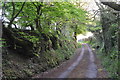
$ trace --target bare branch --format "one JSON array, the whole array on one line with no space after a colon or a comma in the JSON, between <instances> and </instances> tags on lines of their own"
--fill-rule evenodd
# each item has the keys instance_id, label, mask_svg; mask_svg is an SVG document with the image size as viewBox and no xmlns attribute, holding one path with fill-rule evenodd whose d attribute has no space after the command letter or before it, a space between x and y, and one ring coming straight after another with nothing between
<instances>
[{"instance_id":1,"label":"bare branch","mask_svg":"<svg viewBox=\"0 0 120 80\"><path fill-rule=\"evenodd\" d=\"M16 15L14 15L10 21L9 25L7 26L10 28L15 18L19 15L23 8L25 4L25 1L22 5L21 9L20 9Z\"/></svg>"},{"instance_id":2,"label":"bare branch","mask_svg":"<svg viewBox=\"0 0 120 80\"><path fill-rule=\"evenodd\" d=\"M13 8L12 19L14 17L15 13L15 5L13 1L12 4Z\"/></svg>"}]
</instances>

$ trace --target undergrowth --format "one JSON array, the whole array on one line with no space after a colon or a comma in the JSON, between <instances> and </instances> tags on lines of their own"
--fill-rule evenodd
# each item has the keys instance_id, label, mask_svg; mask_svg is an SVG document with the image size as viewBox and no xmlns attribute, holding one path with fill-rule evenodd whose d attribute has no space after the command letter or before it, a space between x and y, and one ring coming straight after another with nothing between
<instances>
[{"instance_id":1,"label":"undergrowth","mask_svg":"<svg viewBox=\"0 0 120 80\"><path fill-rule=\"evenodd\" d=\"M104 48L104 43L103 42L99 43L99 41L94 40L90 43L88 44L92 45L92 48L95 48L97 52L96 52L99 57L101 58L102 62L102 64L105 69L108 73L108 77L113 78L119 78L118 73L118 52L116 47L114 46L111 50L110 49L108 53L105 53ZM97 50L96 46L100 46L99 47Z\"/></svg>"},{"instance_id":2,"label":"undergrowth","mask_svg":"<svg viewBox=\"0 0 120 80\"><path fill-rule=\"evenodd\" d=\"M57 66L66 60L71 59L69 58L73 55L76 48L75 45L76 45L75 43L71 41L72 42L70 42L67 41L63 43L64 45L55 50L53 49L45 51L39 55L34 57L30 59L24 59L22 58L18 55L11 51L6 50L8 51L3 50L3 62L2 60L3 64L3 78L9 78L13 79L14 78L19 78L17 77L22 78L31 77L35 75L53 68Z\"/></svg>"},{"instance_id":3,"label":"undergrowth","mask_svg":"<svg viewBox=\"0 0 120 80\"><path fill-rule=\"evenodd\" d=\"M109 52L110 54L106 56L105 55L105 51L104 53L100 51L99 50L99 54L101 54L101 56L100 56L102 59L102 65L104 66L108 73L109 74L108 77L114 78L118 78L118 73L117 75L118 69L118 57L117 52L115 48L111 49Z\"/></svg>"}]
</instances>

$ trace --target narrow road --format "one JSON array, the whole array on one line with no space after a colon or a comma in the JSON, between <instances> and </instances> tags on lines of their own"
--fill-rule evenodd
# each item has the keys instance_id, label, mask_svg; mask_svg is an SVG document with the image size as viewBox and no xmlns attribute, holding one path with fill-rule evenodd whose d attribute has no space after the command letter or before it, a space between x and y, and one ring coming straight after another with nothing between
<instances>
[{"instance_id":1,"label":"narrow road","mask_svg":"<svg viewBox=\"0 0 120 80\"><path fill-rule=\"evenodd\" d=\"M53 69L42 73L34 76L33 78L107 78L107 74L105 70L103 68L101 64L99 59L97 58L95 52L94 54L91 48L90 48L88 44L82 44L82 48L77 49L74 56L69 60L63 63L59 66Z\"/></svg>"}]
</instances>

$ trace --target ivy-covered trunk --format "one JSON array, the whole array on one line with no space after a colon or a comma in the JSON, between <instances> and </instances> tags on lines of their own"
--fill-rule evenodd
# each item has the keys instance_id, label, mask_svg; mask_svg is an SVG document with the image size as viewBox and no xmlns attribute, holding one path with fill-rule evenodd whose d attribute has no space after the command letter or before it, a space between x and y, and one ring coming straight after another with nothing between
<instances>
[{"instance_id":1,"label":"ivy-covered trunk","mask_svg":"<svg viewBox=\"0 0 120 80\"><path fill-rule=\"evenodd\" d=\"M110 33L111 31L110 32L111 28L111 25L113 24L115 23L113 23L111 24L111 20L109 19L108 19L107 15L110 15L112 13L108 13L102 12L101 15L101 19L102 29L102 33L104 45L104 49L106 54L108 53L113 46L112 47L112 43L115 44L112 42L115 42L111 40L112 38L112 34L113 34L115 33ZM111 30L114 31L116 30Z\"/></svg>"}]
</instances>

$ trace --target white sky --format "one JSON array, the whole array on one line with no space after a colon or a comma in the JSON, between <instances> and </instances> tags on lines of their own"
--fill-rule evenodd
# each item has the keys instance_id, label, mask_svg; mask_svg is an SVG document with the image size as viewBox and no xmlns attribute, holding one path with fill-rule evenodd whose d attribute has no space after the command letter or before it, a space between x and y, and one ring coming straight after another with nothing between
<instances>
[{"instance_id":1,"label":"white sky","mask_svg":"<svg viewBox=\"0 0 120 80\"><path fill-rule=\"evenodd\" d=\"M93 33L89 32L88 31L85 35L81 34L77 35L77 43L80 39L81 40L94 36Z\"/></svg>"},{"instance_id":2,"label":"white sky","mask_svg":"<svg viewBox=\"0 0 120 80\"><path fill-rule=\"evenodd\" d=\"M95 2L96 1L98 2L99 0L89 0L85 1L87 0L82 0L84 4L85 3L87 4L83 6L84 9L88 11L97 10L98 10L98 7ZM90 13L92 13L91 11Z\"/></svg>"}]
</instances>

